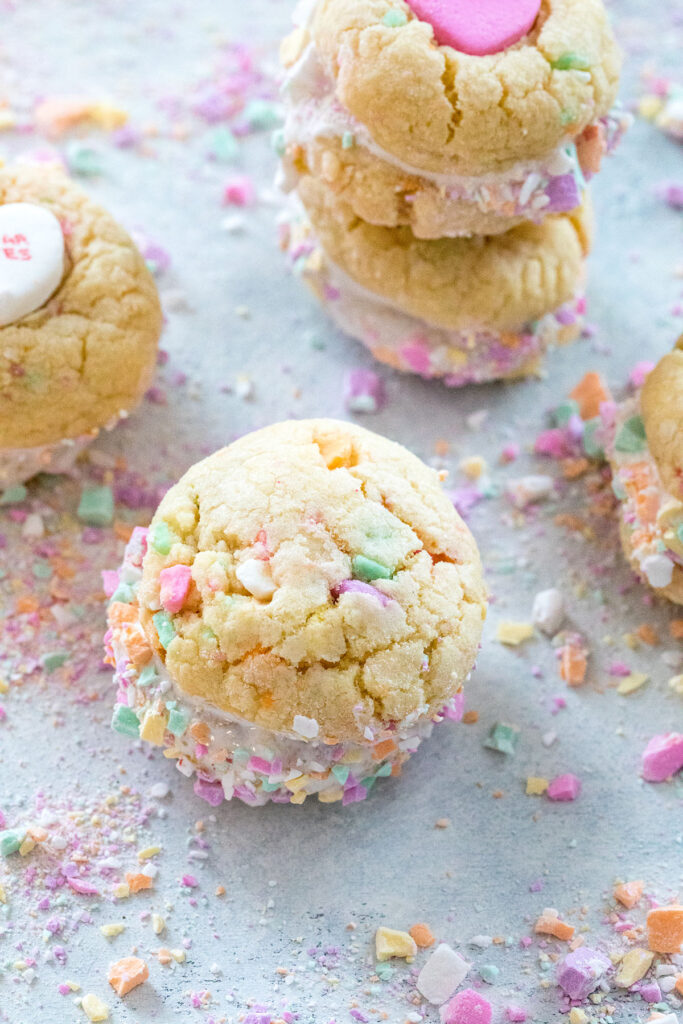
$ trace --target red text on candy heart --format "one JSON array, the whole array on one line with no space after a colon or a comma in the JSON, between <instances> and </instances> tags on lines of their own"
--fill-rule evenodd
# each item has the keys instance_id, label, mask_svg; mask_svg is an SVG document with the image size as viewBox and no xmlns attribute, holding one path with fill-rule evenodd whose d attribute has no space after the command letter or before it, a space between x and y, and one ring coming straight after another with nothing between
<instances>
[{"instance_id":1,"label":"red text on candy heart","mask_svg":"<svg viewBox=\"0 0 683 1024\"><path fill-rule=\"evenodd\" d=\"M2 235L2 247L0 251L6 259L16 261L30 261L32 257L28 240L24 234L18 234L14 235Z\"/></svg>"}]
</instances>

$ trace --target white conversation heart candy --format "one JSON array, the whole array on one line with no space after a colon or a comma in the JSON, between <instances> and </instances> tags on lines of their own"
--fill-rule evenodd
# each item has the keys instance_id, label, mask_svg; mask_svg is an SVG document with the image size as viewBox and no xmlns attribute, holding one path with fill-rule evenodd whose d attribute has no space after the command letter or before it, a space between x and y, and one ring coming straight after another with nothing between
<instances>
[{"instance_id":1,"label":"white conversation heart candy","mask_svg":"<svg viewBox=\"0 0 683 1024\"><path fill-rule=\"evenodd\" d=\"M20 202L0 205L0 327L14 323L42 306L56 290L62 278L64 269L64 239L59 221L50 211L38 205Z\"/></svg>"}]
</instances>

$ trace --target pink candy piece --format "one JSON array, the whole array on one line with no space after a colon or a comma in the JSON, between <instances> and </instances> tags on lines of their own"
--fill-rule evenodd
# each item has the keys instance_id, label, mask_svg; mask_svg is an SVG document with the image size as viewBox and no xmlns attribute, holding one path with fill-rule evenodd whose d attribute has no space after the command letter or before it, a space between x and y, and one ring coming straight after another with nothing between
<instances>
[{"instance_id":1,"label":"pink candy piece","mask_svg":"<svg viewBox=\"0 0 683 1024\"><path fill-rule=\"evenodd\" d=\"M194 793L213 807L219 806L224 800L224 792L222 784L218 781L212 782L198 778L194 784Z\"/></svg>"},{"instance_id":2,"label":"pink candy piece","mask_svg":"<svg viewBox=\"0 0 683 1024\"><path fill-rule=\"evenodd\" d=\"M191 567L183 565L176 565L165 569L160 572L160 598L163 608L169 613L174 614L180 611L186 599L191 584Z\"/></svg>"},{"instance_id":3,"label":"pink candy piece","mask_svg":"<svg viewBox=\"0 0 683 1024\"><path fill-rule=\"evenodd\" d=\"M642 756L642 770L643 778L649 782L662 782L670 778L683 768L683 733L671 733L655 735L649 742Z\"/></svg>"},{"instance_id":4,"label":"pink candy piece","mask_svg":"<svg viewBox=\"0 0 683 1024\"><path fill-rule=\"evenodd\" d=\"M547 790L547 795L550 800L567 802L575 800L579 795L581 791L581 780L570 772L553 779L549 784Z\"/></svg>"},{"instance_id":5,"label":"pink candy piece","mask_svg":"<svg viewBox=\"0 0 683 1024\"><path fill-rule=\"evenodd\" d=\"M247 176L237 176L227 181L224 187L223 198L223 204L244 207L252 204L255 200L256 195L253 183Z\"/></svg>"},{"instance_id":6,"label":"pink candy piece","mask_svg":"<svg viewBox=\"0 0 683 1024\"><path fill-rule=\"evenodd\" d=\"M518 41L532 28L540 9L540 0L408 0L409 5L419 19L432 25L437 42L465 53L481 56L500 52Z\"/></svg>"},{"instance_id":7,"label":"pink candy piece","mask_svg":"<svg viewBox=\"0 0 683 1024\"><path fill-rule=\"evenodd\" d=\"M629 383L635 388L641 388L648 374L653 370L655 364L651 361L640 361L634 366L629 375Z\"/></svg>"},{"instance_id":8,"label":"pink candy piece","mask_svg":"<svg viewBox=\"0 0 683 1024\"><path fill-rule=\"evenodd\" d=\"M527 1012L522 1008L513 1004L506 1006L506 1016L508 1020L514 1024L523 1024L527 1019Z\"/></svg>"},{"instance_id":9,"label":"pink candy piece","mask_svg":"<svg viewBox=\"0 0 683 1024\"><path fill-rule=\"evenodd\" d=\"M377 600L384 606L388 605L392 599L372 585L358 580L349 579L343 581L332 589L332 595L336 600L342 595L346 593L360 593L371 597Z\"/></svg>"},{"instance_id":10,"label":"pink candy piece","mask_svg":"<svg viewBox=\"0 0 683 1024\"><path fill-rule=\"evenodd\" d=\"M110 570L103 570L101 574L102 578L103 588L106 597L111 597L118 587L119 581L118 571Z\"/></svg>"},{"instance_id":11,"label":"pink candy piece","mask_svg":"<svg viewBox=\"0 0 683 1024\"><path fill-rule=\"evenodd\" d=\"M455 995L441 1011L441 1017L443 1024L490 1024L492 1017L492 1007L488 1000L472 989L465 989Z\"/></svg>"},{"instance_id":12,"label":"pink candy piece","mask_svg":"<svg viewBox=\"0 0 683 1024\"><path fill-rule=\"evenodd\" d=\"M557 979L559 985L572 1000L584 1000L597 988L602 978L611 966L610 960L599 952L587 947L580 947L567 955L558 968Z\"/></svg>"}]
</instances>

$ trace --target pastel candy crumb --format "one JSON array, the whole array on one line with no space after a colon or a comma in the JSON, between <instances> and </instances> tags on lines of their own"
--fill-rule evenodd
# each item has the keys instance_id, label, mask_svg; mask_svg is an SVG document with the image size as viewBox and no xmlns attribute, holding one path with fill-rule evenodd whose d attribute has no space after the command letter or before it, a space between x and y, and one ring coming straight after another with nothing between
<instances>
[{"instance_id":1,"label":"pastel candy crumb","mask_svg":"<svg viewBox=\"0 0 683 1024\"><path fill-rule=\"evenodd\" d=\"M147 964L139 957L129 956L111 964L108 973L108 981L119 997L122 997L148 979L149 971Z\"/></svg>"},{"instance_id":2,"label":"pastel candy crumb","mask_svg":"<svg viewBox=\"0 0 683 1024\"><path fill-rule=\"evenodd\" d=\"M434 951L422 968L417 979L416 986L419 992L432 1004L440 1005L446 1002L464 980L471 966L455 951L447 943L441 943Z\"/></svg>"},{"instance_id":3,"label":"pastel candy crumb","mask_svg":"<svg viewBox=\"0 0 683 1024\"><path fill-rule=\"evenodd\" d=\"M558 968L557 979L559 985L571 999L578 1000L586 999L598 986L601 979L611 966L611 961L605 956L599 952L584 946L568 953Z\"/></svg>"},{"instance_id":4,"label":"pastel candy crumb","mask_svg":"<svg viewBox=\"0 0 683 1024\"><path fill-rule=\"evenodd\" d=\"M441 1011L441 1017L443 1024L490 1024L492 1017L492 1006L488 1000L473 989L465 989L455 995Z\"/></svg>"},{"instance_id":5,"label":"pastel candy crumb","mask_svg":"<svg viewBox=\"0 0 683 1024\"><path fill-rule=\"evenodd\" d=\"M163 607L169 614L174 614L180 611L184 604L189 591L191 580L191 567L184 565L175 565L162 570L159 577L160 583L160 600Z\"/></svg>"},{"instance_id":6,"label":"pastel candy crumb","mask_svg":"<svg viewBox=\"0 0 683 1024\"><path fill-rule=\"evenodd\" d=\"M614 889L614 895L615 899L628 909L631 909L638 903L642 896L644 888L644 883L639 880L618 884Z\"/></svg>"},{"instance_id":7,"label":"pastel candy crumb","mask_svg":"<svg viewBox=\"0 0 683 1024\"><path fill-rule=\"evenodd\" d=\"M649 742L642 756L642 770L643 778L649 782L662 782L670 778L683 768L683 733L668 733L655 735Z\"/></svg>"},{"instance_id":8,"label":"pastel candy crumb","mask_svg":"<svg viewBox=\"0 0 683 1024\"><path fill-rule=\"evenodd\" d=\"M417 953L417 947L414 939L407 932L383 927L379 927L375 935L375 943L376 959L381 962L394 957L401 958L411 961Z\"/></svg>"},{"instance_id":9,"label":"pastel candy crumb","mask_svg":"<svg viewBox=\"0 0 683 1024\"><path fill-rule=\"evenodd\" d=\"M581 792L581 782L579 778L571 773L568 773L555 777L549 784L547 790L548 798L553 801L564 802L568 802L577 799Z\"/></svg>"}]
</instances>

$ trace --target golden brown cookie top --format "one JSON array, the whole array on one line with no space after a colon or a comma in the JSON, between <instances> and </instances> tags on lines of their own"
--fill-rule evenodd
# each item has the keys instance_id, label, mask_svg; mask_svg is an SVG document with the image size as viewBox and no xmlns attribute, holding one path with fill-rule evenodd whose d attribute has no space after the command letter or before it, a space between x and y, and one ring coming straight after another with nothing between
<instances>
[{"instance_id":1,"label":"golden brown cookie top","mask_svg":"<svg viewBox=\"0 0 683 1024\"><path fill-rule=\"evenodd\" d=\"M276 731L291 732L295 714L317 720L322 737L358 740L369 723L398 721L439 710L461 685L473 665L485 613L485 596L477 545L440 486L438 475L403 447L354 425L327 419L279 423L246 436L192 467L163 499L153 519L138 597L144 631L178 688L232 714ZM160 621L160 573L179 564L191 566L192 586L180 612Z\"/></svg>"},{"instance_id":2,"label":"golden brown cookie top","mask_svg":"<svg viewBox=\"0 0 683 1024\"><path fill-rule=\"evenodd\" d=\"M534 28L526 37L504 51L488 56L472 56L435 43L432 26L418 19L404 0L317 0L307 27L297 32L284 49L284 60L292 62L310 39L333 82L338 101L368 129L376 145L413 167L440 173L479 174L502 170L519 161L542 158L606 114L616 98L620 66L619 53L601 0L544 0Z\"/></svg>"},{"instance_id":3,"label":"golden brown cookie top","mask_svg":"<svg viewBox=\"0 0 683 1024\"><path fill-rule=\"evenodd\" d=\"M593 218L588 202L570 214L548 216L540 225L526 223L498 236L417 240L408 227L390 228L374 226L360 220L347 202L333 194L321 181L304 175L299 184L299 192L319 241L329 258L358 283L406 313L445 329L466 330L484 326L501 331L517 331L571 299L583 284L584 260L590 246Z\"/></svg>"},{"instance_id":4,"label":"golden brown cookie top","mask_svg":"<svg viewBox=\"0 0 683 1024\"><path fill-rule=\"evenodd\" d=\"M0 329L0 448L34 447L85 434L103 426L136 406L151 381L163 319L155 283L134 242L109 214L60 171L50 166L21 165L0 168L0 203L34 203L52 212L63 227L65 246L65 267L61 285L41 308Z\"/></svg>"}]
</instances>

